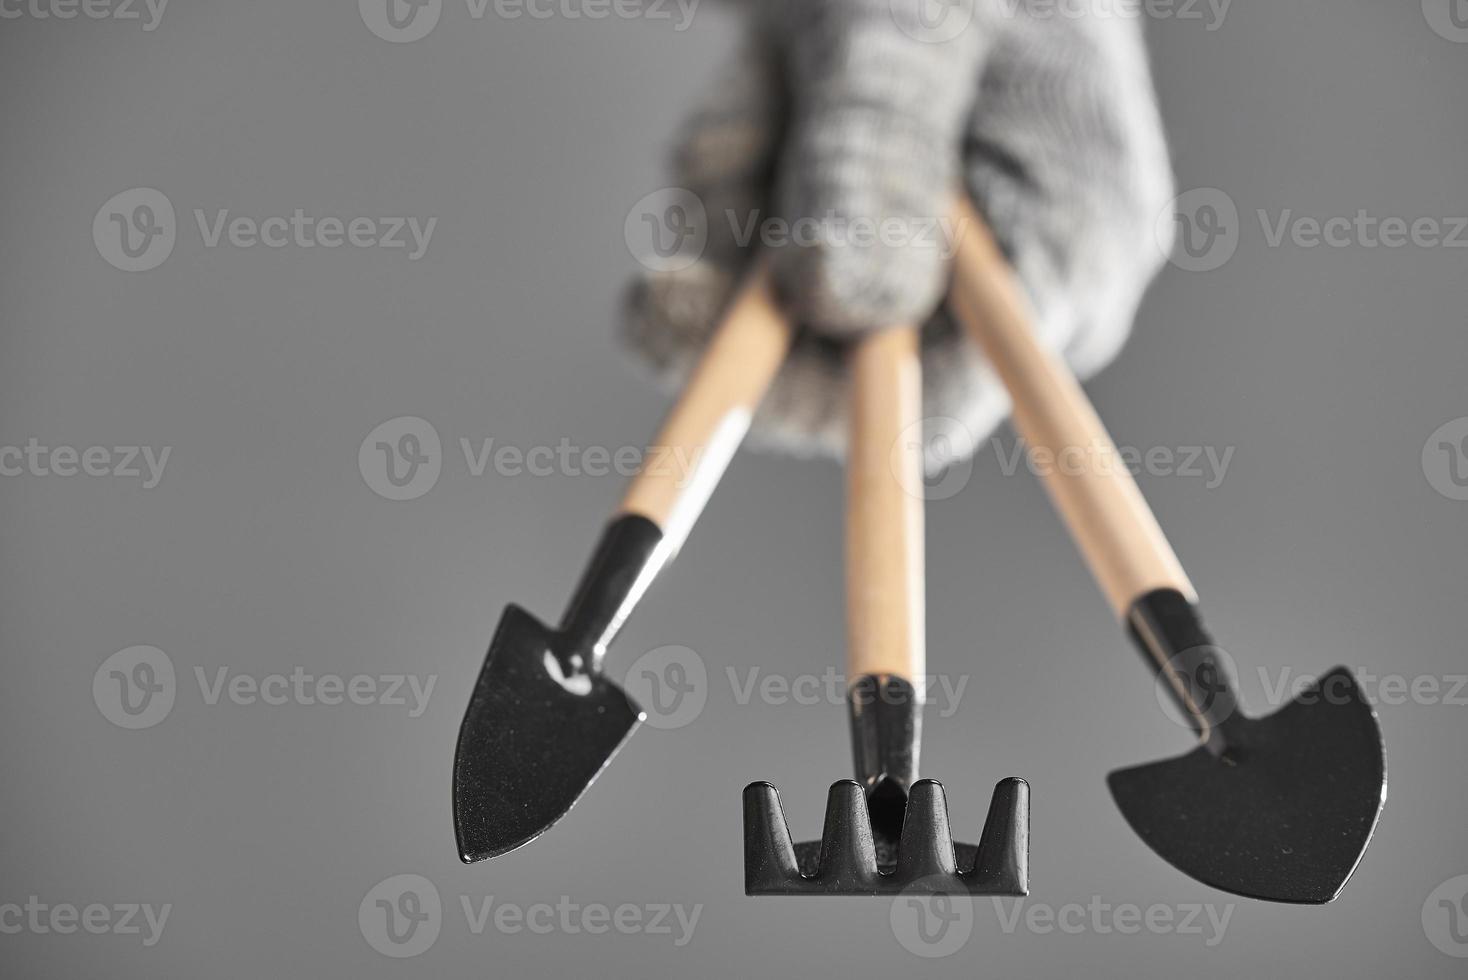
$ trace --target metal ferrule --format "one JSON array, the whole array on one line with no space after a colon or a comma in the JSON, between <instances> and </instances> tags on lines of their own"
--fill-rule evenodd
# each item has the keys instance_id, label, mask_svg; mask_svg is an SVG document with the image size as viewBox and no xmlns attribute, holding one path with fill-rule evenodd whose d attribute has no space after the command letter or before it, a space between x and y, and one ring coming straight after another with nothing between
<instances>
[{"instance_id":1,"label":"metal ferrule","mask_svg":"<svg viewBox=\"0 0 1468 980\"><path fill-rule=\"evenodd\" d=\"M666 560L662 531L653 521L639 515L622 515L608 524L569 603L558 631L559 641L553 652L567 675L598 670L602 656L648 585Z\"/></svg>"},{"instance_id":2,"label":"metal ferrule","mask_svg":"<svg viewBox=\"0 0 1468 980\"><path fill-rule=\"evenodd\" d=\"M1187 715L1203 743L1216 755L1221 755L1228 749L1230 728L1241 721L1234 679L1215 642L1204 626L1197 606L1176 590L1165 589L1148 593L1135 601L1128 612L1127 623L1133 641L1163 681L1176 705Z\"/></svg>"},{"instance_id":3,"label":"metal ferrule","mask_svg":"<svg viewBox=\"0 0 1468 980\"><path fill-rule=\"evenodd\" d=\"M866 675L857 679L847 691L853 754L857 779L865 790L874 831L894 837L900 835L909 792L917 777L921 731L921 705L919 696L911 681L892 675Z\"/></svg>"}]
</instances>

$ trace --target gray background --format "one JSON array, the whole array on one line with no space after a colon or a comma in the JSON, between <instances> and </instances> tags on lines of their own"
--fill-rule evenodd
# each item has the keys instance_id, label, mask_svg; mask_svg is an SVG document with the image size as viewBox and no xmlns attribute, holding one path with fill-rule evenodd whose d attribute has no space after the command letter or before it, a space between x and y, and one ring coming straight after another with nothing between
<instances>
[{"instance_id":1,"label":"gray background","mask_svg":"<svg viewBox=\"0 0 1468 980\"><path fill-rule=\"evenodd\" d=\"M16 977L503 976L1191 975L1462 976L1463 966L1427 941L1420 910L1433 888L1468 869L1463 761L1468 706L1382 705L1392 793L1375 841L1341 900L1321 909L1238 902L1222 943L1197 935L1005 932L986 900L960 953L924 961L895 941L886 902L753 900L741 895L739 788L756 777L781 786L797 836L815 833L827 784L850 766L840 708L735 702L724 668L815 675L841 659L841 474L836 466L741 454L671 574L626 631L608 666L618 677L641 652L672 643L696 649L711 677L706 709L686 728L642 731L579 808L539 843L487 865L461 867L450 836L449 767L460 712L502 604L513 599L553 618L622 482L619 478L468 475L458 439L530 445L638 446L667 404L616 349L612 328L617 291L636 267L622 238L628 208L663 183L669 132L736 36L731 15L705 5L687 32L650 20L475 20L451 0L432 35L408 45L379 41L348 2L271 5L175 0L152 33L129 21L0 20L0 443L173 447L159 487L120 477L0 478L0 902L173 903L159 944L124 935L0 935L0 972ZM1435 34L1415 3L1240 1L1218 30L1170 18L1148 26L1181 188L1223 188L1243 214L1238 254L1207 274L1169 268L1151 293L1122 360L1089 387L1120 443L1237 449L1221 487L1178 476L1141 478L1257 708L1267 697L1255 667L1315 674L1337 663L1410 678L1463 673L1464 504L1432 489L1421 452L1436 427L1464 414L1463 250L1268 247L1255 212L1413 217L1462 215L1468 47ZM1123 825L1102 780L1108 769L1186 750L1190 736L1168 721L1031 475L1008 477L986 452L963 493L928 506L931 669L973 676L957 715L928 721L925 772L946 780L957 835L976 834L994 780L1020 774L1034 785L1032 905L1229 903L1162 864ZM382 249L204 248L191 211L287 216L297 206L312 214L439 217L424 259ZM461 895L515 903L703 903L691 943L660 935L471 934L458 903ZM206 704L193 674L230 671L436 675L430 707ZM431 420L445 443L442 478L422 499L391 503L370 490L356 464L358 445L379 422L407 414ZM125 274L102 260L88 230L110 195L138 186L161 189L178 209L178 246L157 270ZM360 933L357 905L377 881L406 872L431 878L445 902L441 937L417 960L386 959ZM166 650L180 678L172 715L142 732L115 728L92 701L92 675L110 654L139 643Z\"/></svg>"}]
</instances>

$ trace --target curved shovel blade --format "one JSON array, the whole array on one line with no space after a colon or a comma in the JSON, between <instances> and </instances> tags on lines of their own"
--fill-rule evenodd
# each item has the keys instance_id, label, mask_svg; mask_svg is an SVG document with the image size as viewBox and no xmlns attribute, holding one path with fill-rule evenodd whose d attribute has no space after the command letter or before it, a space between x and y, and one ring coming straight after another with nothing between
<instances>
[{"instance_id":1,"label":"curved shovel blade","mask_svg":"<svg viewBox=\"0 0 1468 980\"><path fill-rule=\"evenodd\" d=\"M597 673L564 678L552 651L558 635L520 607L508 606L494 637L460 729L454 765L454 821L460 857L467 863L497 856L534 840L573 806L645 716L617 685Z\"/></svg>"},{"instance_id":2,"label":"curved shovel blade","mask_svg":"<svg viewBox=\"0 0 1468 980\"><path fill-rule=\"evenodd\" d=\"M1353 873L1373 833L1386 793L1385 753L1377 718L1349 670L1337 668L1269 718L1237 721L1230 729L1230 749L1220 758L1201 747L1179 758L1114 772L1107 779L1115 801L1134 830L1164 859L1191 877L1222 890L1252 898L1292 903L1321 904L1333 901Z\"/></svg>"}]
</instances>

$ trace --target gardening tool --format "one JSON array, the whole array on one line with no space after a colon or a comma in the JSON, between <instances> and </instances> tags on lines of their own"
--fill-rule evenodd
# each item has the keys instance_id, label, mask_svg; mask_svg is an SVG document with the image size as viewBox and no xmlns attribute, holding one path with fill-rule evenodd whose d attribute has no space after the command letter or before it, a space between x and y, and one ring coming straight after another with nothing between
<instances>
[{"instance_id":1,"label":"gardening tool","mask_svg":"<svg viewBox=\"0 0 1468 980\"><path fill-rule=\"evenodd\" d=\"M606 649L658 573L676 554L749 427L751 416L786 354L791 332L772 295L768 274L761 267L735 299L649 451L645 463L604 532L558 627L552 629L518 606L508 606L496 630L461 725L454 763L454 821L459 852L465 863L495 857L537 838L572 807L642 720L643 711L601 671Z\"/></svg>"},{"instance_id":2,"label":"gardening tool","mask_svg":"<svg viewBox=\"0 0 1468 980\"><path fill-rule=\"evenodd\" d=\"M916 780L920 742L924 639L921 383L916 330L897 327L860 340L852 355L853 394L848 458L847 547L848 676L854 678L847 695L857 780L841 780L830 787L822 841L793 844L776 789L768 782L754 782L744 789L745 889L749 895L873 895L918 892L1022 896L1028 888L1028 784L1012 777L996 787L979 846L952 842L943 785L933 779Z\"/></svg>"},{"instance_id":3,"label":"gardening tool","mask_svg":"<svg viewBox=\"0 0 1468 980\"><path fill-rule=\"evenodd\" d=\"M997 245L969 201L957 206L958 246L950 302L1011 392L1016 429L1030 446L1065 464L1046 467L1044 484L1112 608L1200 736L1200 746L1182 757L1113 772L1107 779L1114 799L1132 828L1161 856L1184 873L1222 890L1265 900L1318 904L1334 900L1351 876L1372 836L1386 793L1384 748L1376 716L1350 671L1338 667L1271 717L1250 719L1241 711L1225 657L1204 627L1192 586L1088 399L1066 365L1037 342L1023 296Z\"/></svg>"}]
</instances>

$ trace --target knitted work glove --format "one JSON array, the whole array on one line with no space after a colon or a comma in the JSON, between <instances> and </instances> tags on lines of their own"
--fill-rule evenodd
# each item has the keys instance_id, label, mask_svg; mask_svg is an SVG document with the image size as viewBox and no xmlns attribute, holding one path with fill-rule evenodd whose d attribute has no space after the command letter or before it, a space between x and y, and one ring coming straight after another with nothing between
<instances>
[{"instance_id":1,"label":"knitted work glove","mask_svg":"<svg viewBox=\"0 0 1468 980\"><path fill-rule=\"evenodd\" d=\"M644 275L627 294L623 333L671 386L685 378L756 251L769 255L779 296L799 323L795 344L755 420L752 442L803 453L842 454L846 434L845 347L852 336L905 322L921 322L930 470L972 451L1009 411L1008 397L983 358L939 305L946 285L951 196L961 176L1030 296L1040 337L1084 378L1109 363L1123 344L1142 293L1164 260L1153 225L1174 191L1138 18L1093 16L1047 4L1031 11L1024 0L771 0L748 4L751 26L737 57L684 128L675 157L676 182L697 198L706 235L696 262Z\"/></svg>"}]
</instances>

